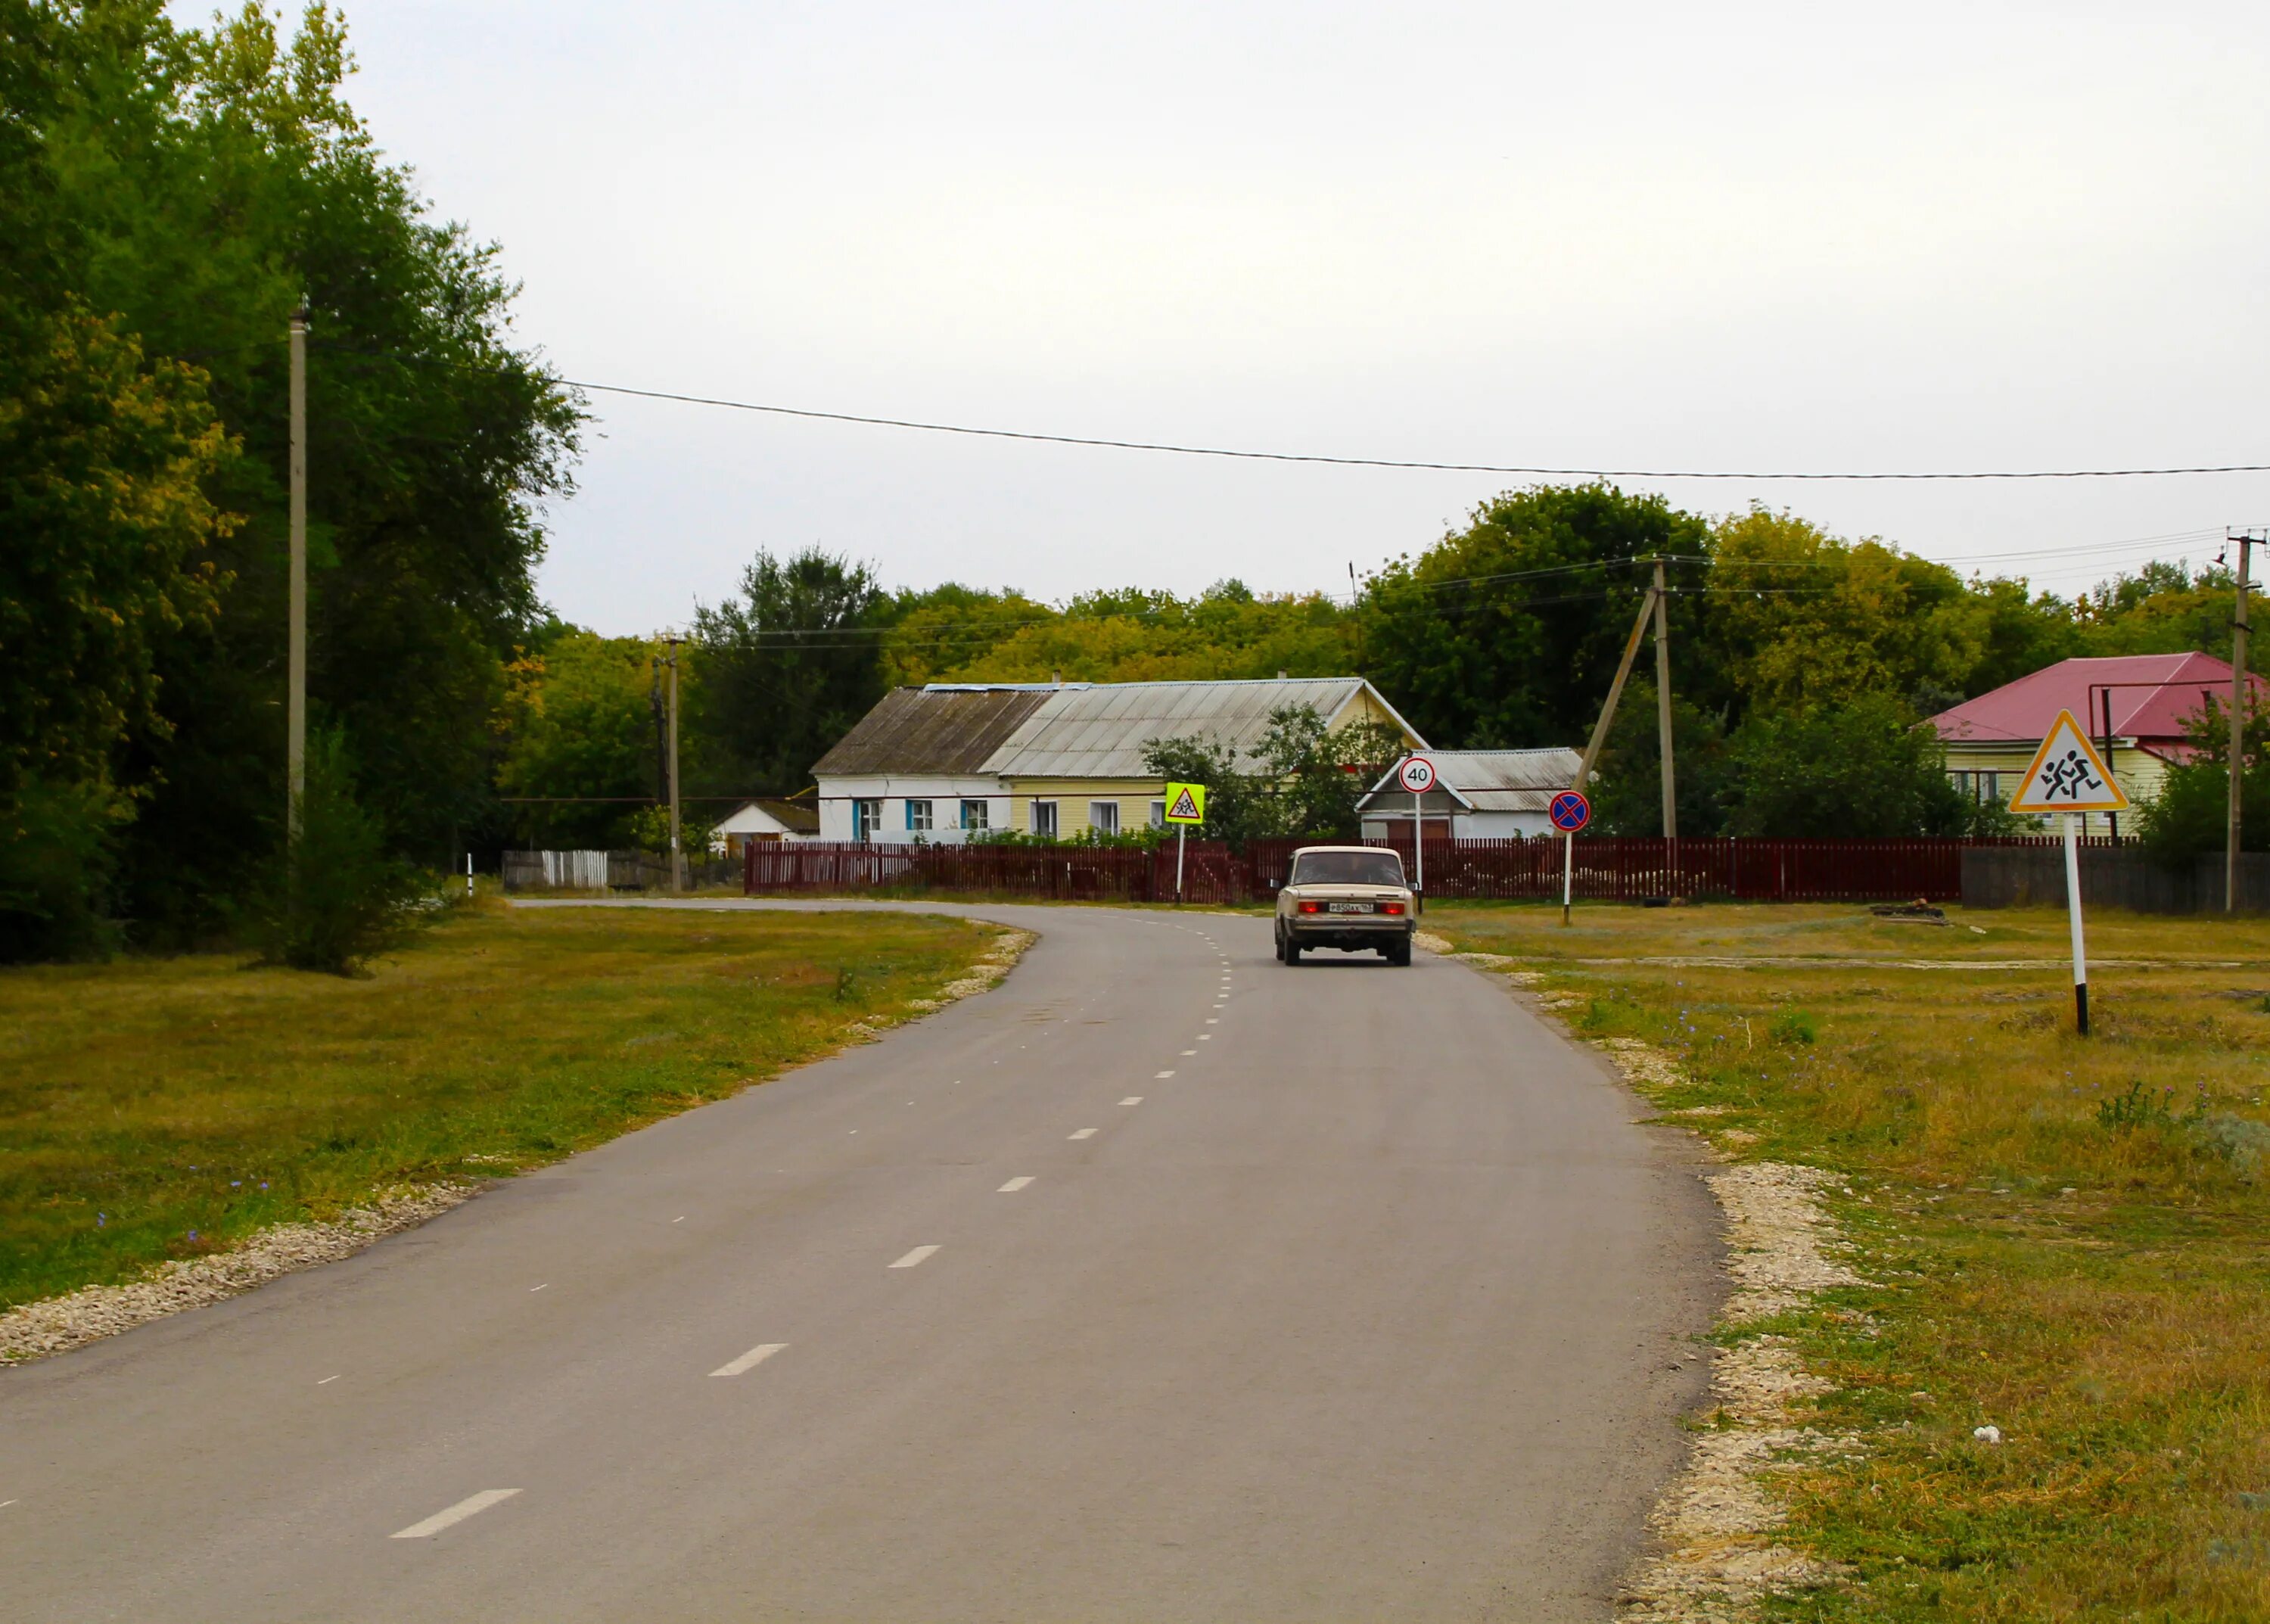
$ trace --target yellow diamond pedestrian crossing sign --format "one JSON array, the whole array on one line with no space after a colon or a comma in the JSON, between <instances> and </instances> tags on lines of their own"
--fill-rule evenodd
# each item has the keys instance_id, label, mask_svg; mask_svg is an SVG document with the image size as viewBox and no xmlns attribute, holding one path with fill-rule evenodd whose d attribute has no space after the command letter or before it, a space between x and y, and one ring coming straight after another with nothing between
<instances>
[{"instance_id":1,"label":"yellow diamond pedestrian crossing sign","mask_svg":"<svg viewBox=\"0 0 2270 1624\"><path fill-rule=\"evenodd\" d=\"M2007 804L2011 812L2027 813L2118 812L2128 810L2131 802L2070 711L2062 709L2027 770L2019 790Z\"/></svg>"},{"instance_id":2,"label":"yellow diamond pedestrian crossing sign","mask_svg":"<svg viewBox=\"0 0 2270 1624\"><path fill-rule=\"evenodd\" d=\"M1163 817L1168 824L1191 825L1203 823L1206 789L1203 784L1170 782L1166 784L1167 807Z\"/></svg>"}]
</instances>

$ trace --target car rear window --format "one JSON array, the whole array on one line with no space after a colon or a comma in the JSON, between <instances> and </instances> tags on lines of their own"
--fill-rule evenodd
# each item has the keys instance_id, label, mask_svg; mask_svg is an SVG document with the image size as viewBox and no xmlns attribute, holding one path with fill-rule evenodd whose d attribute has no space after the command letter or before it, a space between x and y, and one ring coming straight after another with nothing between
<instances>
[{"instance_id":1,"label":"car rear window","mask_svg":"<svg viewBox=\"0 0 2270 1624\"><path fill-rule=\"evenodd\" d=\"M1342 884L1401 886L1404 882L1399 856L1391 851L1327 851L1302 854L1296 857L1290 881L1294 886Z\"/></svg>"}]
</instances>

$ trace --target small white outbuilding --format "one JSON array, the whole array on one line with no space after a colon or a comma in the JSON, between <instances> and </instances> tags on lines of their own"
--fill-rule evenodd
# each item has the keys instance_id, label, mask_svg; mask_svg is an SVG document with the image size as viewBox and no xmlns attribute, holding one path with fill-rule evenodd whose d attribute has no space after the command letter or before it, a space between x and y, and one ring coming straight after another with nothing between
<instances>
[{"instance_id":1,"label":"small white outbuilding","mask_svg":"<svg viewBox=\"0 0 2270 1624\"><path fill-rule=\"evenodd\" d=\"M711 852L723 856L738 856L749 842L809 840L818 838L819 813L809 803L785 799L749 800L714 827Z\"/></svg>"}]
</instances>

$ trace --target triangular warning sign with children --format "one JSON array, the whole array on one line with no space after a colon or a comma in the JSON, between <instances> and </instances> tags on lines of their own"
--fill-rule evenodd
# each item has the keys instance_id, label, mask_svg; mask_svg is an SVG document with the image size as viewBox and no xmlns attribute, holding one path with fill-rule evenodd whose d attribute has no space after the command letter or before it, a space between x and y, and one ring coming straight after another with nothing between
<instances>
[{"instance_id":1,"label":"triangular warning sign with children","mask_svg":"<svg viewBox=\"0 0 2270 1624\"><path fill-rule=\"evenodd\" d=\"M1163 815L1168 824L1196 824L1203 821L1205 790L1203 786L1193 783L1169 782L1167 787L1170 800Z\"/></svg>"},{"instance_id":2,"label":"triangular warning sign with children","mask_svg":"<svg viewBox=\"0 0 2270 1624\"><path fill-rule=\"evenodd\" d=\"M2022 783L2007 805L2011 812L2034 814L2120 812L2130 809L2130 802L2104 761L2069 710L2061 710L2025 774Z\"/></svg>"}]
</instances>

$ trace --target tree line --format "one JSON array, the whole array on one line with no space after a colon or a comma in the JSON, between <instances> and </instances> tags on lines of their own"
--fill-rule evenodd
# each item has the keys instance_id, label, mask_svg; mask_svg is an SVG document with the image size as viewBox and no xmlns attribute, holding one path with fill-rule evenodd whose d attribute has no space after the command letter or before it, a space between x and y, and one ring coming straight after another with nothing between
<instances>
[{"instance_id":1,"label":"tree line","mask_svg":"<svg viewBox=\"0 0 2270 1624\"><path fill-rule=\"evenodd\" d=\"M730 598L698 611L683 657L685 795L714 798L805 789L812 765L892 684L934 681L1117 681L1364 674L1440 748L1583 747L1660 558L1666 575L1679 823L1681 834L1804 836L1996 834L2016 827L2004 812L1957 793L1925 717L2069 656L2206 650L2229 656L2234 590L2229 570L2155 561L2069 600L2008 577L1966 576L1874 539L1844 540L1792 514L1758 508L1716 520L1601 484L1510 492L1480 505L1463 528L1375 573L1352 597L1257 594L1230 579L1191 597L1134 589L1093 592L1052 606L1016 591L953 584L889 592L868 567L819 549L756 559ZM519 666L502 781L516 794L662 794L654 724L658 644L553 624ZM1642 835L1661 832L1653 663L1641 661L1598 766L1597 833ZM634 840L653 819L595 804L524 811L516 825L530 840ZM1280 731L1250 760L1230 760L1206 740L1161 740L1183 770L1278 782L1293 734Z\"/></svg>"},{"instance_id":2,"label":"tree line","mask_svg":"<svg viewBox=\"0 0 2270 1624\"><path fill-rule=\"evenodd\" d=\"M540 503L568 490L580 412L508 331L512 293L490 246L431 216L407 170L385 160L341 93L352 64L338 14L311 4L287 43L257 4L199 29L175 25L160 0L0 1L0 956L92 950L122 921L152 946L239 934L272 875L284 817L287 320L304 301L315 337L309 381L311 759L367 811L392 854L436 866L496 826L494 728L511 662L541 618L532 572L544 550Z\"/></svg>"},{"instance_id":3,"label":"tree line","mask_svg":"<svg viewBox=\"0 0 2270 1624\"><path fill-rule=\"evenodd\" d=\"M284 794L287 318L310 313L310 814L325 808L323 847L366 903L407 895L406 874L509 846L656 844L661 837L660 639L611 637L559 620L538 595L545 504L570 494L583 408L510 332L513 295L492 245L432 215L408 170L386 159L343 95L352 63L340 16L311 4L287 41L257 4L197 28L172 22L161 0L0 0L0 958L239 940L276 914ZM2068 655L2229 649L2229 575L2158 562L2071 599L1956 571L1767 508L1712 518L1602 484L1512 491L1480 503L1462 527L1375 573L1351 596L1258 593L1231 579L1190 597L1130 586L1045 603L1008 586L892 587L852 557L756 549L742 579L681 627L682 784L697 823L743 796L794 794L817 760L891 685L938 680L1103 681L1365 674L1439 746L1581 745L1658 558L1666 560L1681 833L1919 833L1983 827L1947 783L1920 717ZM1643 663L1601 762L1600 830L1655 832L1654 698ZM1223 781L1331 754L1293 718L1264 760L1212 761ZM1319 769L1314 805L1253 812L1261 820L1345 821L1345 787ZM2186 827L2206 828L2221 778L2184 787Z\"/></svg>"}]
</instances>

